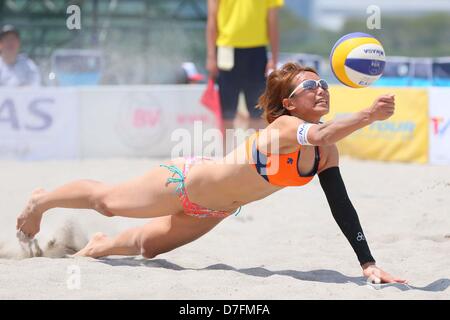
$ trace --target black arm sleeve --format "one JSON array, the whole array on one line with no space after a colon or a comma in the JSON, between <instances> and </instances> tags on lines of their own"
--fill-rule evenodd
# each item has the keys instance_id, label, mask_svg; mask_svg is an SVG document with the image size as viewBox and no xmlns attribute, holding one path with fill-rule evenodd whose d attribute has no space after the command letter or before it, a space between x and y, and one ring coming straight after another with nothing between
<instances>
[{"instance_id":1,"label":"black arm sleeve","mask_svg":"<svg viewBox=\"0 0 450 320\"><path fill-rule=\"evenodd\" d=\"M341 230L344 234L355 252L361 265L362 265L368 262L375 262L375 261L371 254L367 243L356 211L349 198L338 167L332 167L325 170L319 174L320 183L325 194L334 218Z\"/></svg>"}]
</instances>

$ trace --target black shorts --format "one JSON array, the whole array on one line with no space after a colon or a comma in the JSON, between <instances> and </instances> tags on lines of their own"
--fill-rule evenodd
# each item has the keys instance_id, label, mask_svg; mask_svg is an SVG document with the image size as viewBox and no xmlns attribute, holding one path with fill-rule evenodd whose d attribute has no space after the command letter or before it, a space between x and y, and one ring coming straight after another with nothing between
<instances>
[{"instance_id":1,"label":"black shorts","mask_svg":"<svg viewBox=\"0 0 450 320\"><path fill-rule=\"evenodd\" d=\"M262 110L254 108L258 102L259 97L264 91L266 83L265 70L267 62L267 52L266 47L256 47L243 49L239 48L234 49L234 68L228 71L220 70L217 81L219 86L219 90L222 109L222 114L224 119L232 119L235 117L238 104L239 93L243 90L246 103L249 113L252 118L261 118Z\"/></svg>"}]
</instances>

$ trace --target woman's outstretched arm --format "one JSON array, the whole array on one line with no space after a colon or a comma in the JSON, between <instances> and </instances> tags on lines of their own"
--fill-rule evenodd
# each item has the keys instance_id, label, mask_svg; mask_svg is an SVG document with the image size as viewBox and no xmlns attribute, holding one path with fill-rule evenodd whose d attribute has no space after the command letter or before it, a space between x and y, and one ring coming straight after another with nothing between
<instances>
[{"instance_id":1,"label":"woman's outstretched arm","mask_svg":"<svg viewBox=\"0 0 450 320\"><path fill-rule=\"evenodd\" d=\"M308 123L294 116L282 116L273 122L272 127L280 130L280 147L285 147L296 146L299 144L307 144L319 146L331 146L358 130L371 124L376 121L380 121L388 119L394 114L395 106L395 97L391 93L377 97L371 106L360 111L351 114L345 117L335 119L319 124Z\"/></svg>"},{"instance_id":2,"label":"woman's outstretched arm","mask_svg":"<svg viewBox=\"0 0 450 320\"><path fill-rule=\"evenodd\" d=\"M338 165L338 155L337 148L333 146L330 152L326 167L320 171L319 178L321 186L325 194L333 216L335 220L349 242L356 254L362 268L364 276L377 283L398 282L404 283L406 280L397 279L377 267L376 262L371 253L369 247L356 211L349 198Z\"/></svg>"},{"instance_id":3,"label":"woman's outstretched arm","mask_svg":"<svg viewBox=\"0 0 450 320\"><path fill-rule=\"evenodd\" d=\"M325 194L333 216L339 227L346 237L356 254L361 265L368 263L375 263L375 260L372 255L369 248L356 211L349 198L343 181L340 172L339 167L335 166L320 172L319 177L321 186Z\"/></svg>"}]
</instances>

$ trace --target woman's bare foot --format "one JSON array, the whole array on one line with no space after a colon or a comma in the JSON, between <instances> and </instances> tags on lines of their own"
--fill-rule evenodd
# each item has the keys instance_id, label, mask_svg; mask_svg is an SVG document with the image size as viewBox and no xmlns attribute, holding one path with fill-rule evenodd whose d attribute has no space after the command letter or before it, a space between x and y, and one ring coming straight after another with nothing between
<instances>
[{"instance_id":1,"label":"woman's bare foot","mask_svg":"<svg viewBox=\"0 0 450 320\"><path fill-rule=\"evenodd\" d=\"M73 255L75 257L80 256L96 258L107 255L105 254L108 249L110 242L110 238L104 234L99 232L99 233L94 234L94 235L85 247Z\"/></svg>"},{"instance_id":2,"label":"woman's bare foot","mask_svg":"<svg viewBox=\"0 0 450 320\"><path fill-rule=\"evenodd\" d=\"M41 188L33 191L29 200L25 208L19 216L18 215L16 229L24 235L30 239L31 239L38 233L40 229L40 225L42 217L44 211L38 206L39 202L47 193L47 191Z\"/></svg>"}]
</instances>

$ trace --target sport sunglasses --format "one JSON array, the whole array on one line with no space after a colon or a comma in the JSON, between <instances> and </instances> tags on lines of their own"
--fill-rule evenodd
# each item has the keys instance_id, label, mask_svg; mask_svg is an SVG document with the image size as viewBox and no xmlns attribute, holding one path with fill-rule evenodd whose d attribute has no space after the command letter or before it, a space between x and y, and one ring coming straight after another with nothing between
<instances>
[{"instance_id":1,"label":"sport sunglasses","mask_svg":"<svg viewBox=\"0 0 450 320\"><path fill-rule=\"evenodd\" d=\"M300 83L292 92L289 96L288 98L290 98L295 94L298 89L302 88L308 90L313 90L319 87L320 87L325 90L328 90L329 86L325 79L320 79L318 80L306 80Z\"/></svg>"}]
</instances>

